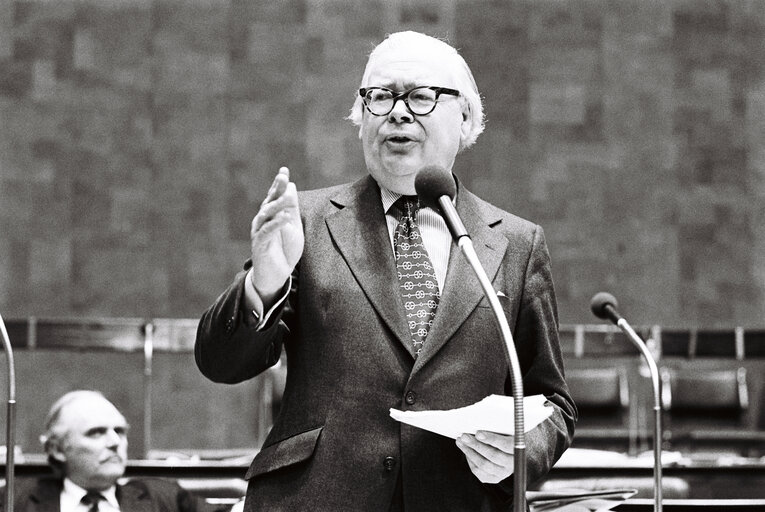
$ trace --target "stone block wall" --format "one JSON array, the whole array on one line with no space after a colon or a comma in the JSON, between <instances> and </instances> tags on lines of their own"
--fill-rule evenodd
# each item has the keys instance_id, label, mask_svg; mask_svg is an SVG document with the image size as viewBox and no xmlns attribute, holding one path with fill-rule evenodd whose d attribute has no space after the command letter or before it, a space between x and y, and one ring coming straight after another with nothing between
<instances>
[{"instance_id":1,"label":"stone block wall","mask_svg":"<svg viewBox=\"0 0 765 512\"><path fill-rule=\"evenodd\" d=\"M228 283L248 254L248 226L278 166L289 165L300 188L316 188L356 179L365 173L357 132L346 120L368 53L389 32L410 28L448 39L470 63L486 103L487 129L474 148L458 157L455 169L468 187L499 206L542 224L548 239L563 323L590 322L589 299L596 290L614 291L633 323L708 326L764 326L765 322L765 0L666 1L608 0L469 1L349 0L0 0L0 312L5 316L197 317Z\"/></svg>"}]
</instances>

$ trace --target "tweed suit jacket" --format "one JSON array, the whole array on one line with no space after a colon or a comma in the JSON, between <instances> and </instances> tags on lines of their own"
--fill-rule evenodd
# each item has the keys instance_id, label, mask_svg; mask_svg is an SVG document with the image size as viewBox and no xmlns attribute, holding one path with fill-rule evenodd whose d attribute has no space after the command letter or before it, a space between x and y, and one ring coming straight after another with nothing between
<instances>
[{"instance_id":1,"label":"tweed suit jacket","mask_svg":"<svg viewBox=\"0 0 765 512\"><path fill-rule=\"evenodd\" d=\"M207 504L203 498L193 495L174 482L155 478L133 479L122 485L118 485L116 493L121 512L220 512L222 508ZM60 496L64 482L59 478L50 477L37 479L19 479L15 481L18 485L14 492L14 511L19 512L60 512ZM4 500L0 505L1 510L4 506Z\"/></svg>"},{"instance_id":2,"label":"tweed suit jacket","mask_svg":"<svg viewBox=\"0 0 765 512\"><path fill-rule=\"evenodd\" d=\"M215 382L237 383L249 379L276 363L284 346L289 370L279 416L246 475L249 482L245 511L388 511L390 507L416 512L463 510L508 510L512 502L513 477L498 484L483 484L474 476L454 440L394 421L389 416L390 407L407 410L447 409L469 405L491 394L511 394L511 377L496 321L470 266L453 245L439 308L421 354L415 360L397 279L394 259L377 183L368 176L352 184L298 193L305 236L305 251L295 271L287 306L258 333L244 322L243 292L245 272L239 273L232 284L200 318L194 355L201 372ZM490 205L461 187L456 207L473 241L478 255L496 289L507 295L503 305L517 346L526 395L545 394L554 411L551 417L527 435L528 483L543 476L571 443L577 413L565 382L557 334L557 313L549 257L541 228Z\"/></svg>"}]
</instances>

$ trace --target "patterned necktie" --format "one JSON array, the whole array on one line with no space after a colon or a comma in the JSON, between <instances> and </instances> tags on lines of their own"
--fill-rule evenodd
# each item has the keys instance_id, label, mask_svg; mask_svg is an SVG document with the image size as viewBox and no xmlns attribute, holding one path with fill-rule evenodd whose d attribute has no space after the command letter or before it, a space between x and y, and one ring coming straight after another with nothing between
<instances>
[{"instance_id":1,"label":"patterned necktie","mask_svg":"<svg viewBox=\"0 0 765 512\"><path fill-rule=\"evenodd\" d=\"M89 507L87 512L98 512L99 508L99 502L105 499L103 495L96 491L88 491L86 495L82 497L81 503Z\"/></svg>"},{"instance_id":2,"label":"patterned necktie","mask_svg":"<svg viewBox=\"0 0 765 512\"><path fill-rule=\"evenodd\" d=\"M423 241L415 219L418 207L417 196L401 196L394 205L401 213L400 221L394 232L394 247L400 291L403 299L407 320L415 350L415 357L421 352L426 337L432 325L440 297L437 278Z\"/></svg>"}]
</instances>

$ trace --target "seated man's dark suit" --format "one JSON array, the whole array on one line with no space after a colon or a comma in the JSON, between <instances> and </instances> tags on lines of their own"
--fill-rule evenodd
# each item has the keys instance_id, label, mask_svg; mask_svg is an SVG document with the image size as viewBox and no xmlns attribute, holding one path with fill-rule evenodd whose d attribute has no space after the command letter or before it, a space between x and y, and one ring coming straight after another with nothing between
<instances>
[{"instance_id":1,"label":"seated man's dark suit","mask_svg":"<svg viewBox=\"0 0 765 512\"><path fill-rule=\"evenodd\" d=\"M180 487L176 482L155 478L129 480L125 485L117 485L116 496L122 512L214 512L222 510L207 503L203 498L196 496ZM17 479L14 491L14 512L60 512L60 496L63 485L62 479L52 477L37 479ZM4 509L4 495L0 505L0 510Z\"/></svg>"}]
</instances>

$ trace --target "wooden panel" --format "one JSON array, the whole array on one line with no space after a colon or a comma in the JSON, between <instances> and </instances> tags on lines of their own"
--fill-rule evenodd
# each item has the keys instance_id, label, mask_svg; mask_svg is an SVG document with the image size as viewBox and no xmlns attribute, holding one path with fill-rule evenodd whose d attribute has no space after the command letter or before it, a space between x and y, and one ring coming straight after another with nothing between
<instances>
[{"instance_id":1,"label":"wooden panel","mask_svg":"<svg viewBox=\"0 0 765 512\"><path fill-rule=\"evenodd\" d=\"M694 335L688 330L663 329L661 333L662 343L662 353L666 356L688 357L691 352L691 348L692 344L691 340Z\"/></svg>"},{"instance_id":2,"label":"wooden panel","mask_svg":"<svg viewBox=\"0 0 765 512\"><path fill-rule=\"evenodd\" d=\"M197 328L199 321L198 319L152 319L151 322L154 328L153 332L154 350L160 351L179 352L186 352L193 351Z\"/></svg>"},{"instance_id":3,"label":"wooden panel","mask_svg":"<svg viewBox=\"0 0 765 512\"><path fill-rule=\"evenodd\" d=\"M736 344L735 333L732 328L727 330L702 330L697 333L697 340L695 356L706 357L715 357L736 358Z\"/></svg>"},{"instance_id":4,"label":"wooden panel","mask_svg":"<svg viewBox=\"0 0 765 512\"><path fill-rule=\"evenodd\" d=\"M144 322L138 319L122 319L101 318L90 320L36 320L36 337L34 341L35 348L58 349L99 349L123 351L134 351L143 350L144 338L143 328Z\"/></svg>"},{"instance_id":5,"label":"wooden panel","mask_svg":"<svg viewBox=\"0 0 765 512\"><path fill-rule=\"evenodd\" d=\"M26 319L4 319L4 321L9 340L13 349L19 348L27 346L28 335L29 331L28 329L29 323Z\"/></svg>"},{"instance_id":6,"label":"wooden panel","mask_svg":"<svg viewBox=\"0 0 765 512\"><path fill-rule=\"evenodd\" d=\"M760 329L748 330L744 329L744 338L745 354L747 358L765 358L765 329Z\"/></svg>"}]
</instances>

